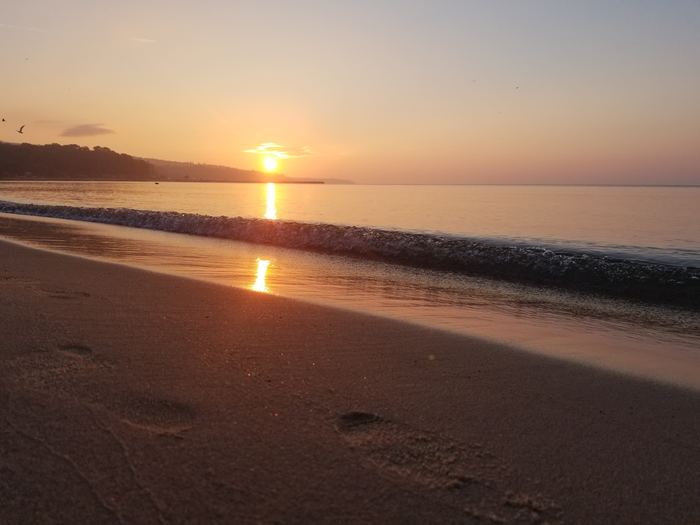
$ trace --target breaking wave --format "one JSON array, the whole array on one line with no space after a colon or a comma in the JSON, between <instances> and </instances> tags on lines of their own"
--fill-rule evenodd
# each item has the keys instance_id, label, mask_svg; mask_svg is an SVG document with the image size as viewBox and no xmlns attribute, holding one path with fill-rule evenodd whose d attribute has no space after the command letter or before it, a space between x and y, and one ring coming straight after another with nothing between
<instances>
[{"instance_id":1,"label":"breaking wave","mask_svg":"<svg viewBox=\"0 0 700 525\"><path fill-rule=\"evenodd\" d=\"M575 250L435 234L414 233L362 227L307 223L238 217L213 216L174 212L151 211L120 208L95 208L17 203L0 200L0 212L77 220L266 244L297 249L350 256L437 270L444 270L512 281L564 288L576 291L597 293L652 302L659 302L700 309L700 269L653 262L647 262Z\"/></svg>"}]
</instances>

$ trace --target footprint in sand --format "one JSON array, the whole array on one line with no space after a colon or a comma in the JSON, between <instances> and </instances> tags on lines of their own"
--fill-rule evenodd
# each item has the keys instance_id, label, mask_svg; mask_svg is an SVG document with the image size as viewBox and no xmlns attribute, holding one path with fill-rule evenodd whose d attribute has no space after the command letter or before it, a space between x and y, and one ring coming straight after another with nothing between
<instances>
[{"instance_id":1,"label":"footprint in sand","mask_svg":"<svg viewBox=\"0 0 700 525\"><path fill-rule=\"evenodd\" d=\"M9 284L13 284L28 287L35 286L37 283L37 281L31 279L15 276L13 275L5 274L0 276L0 285L5 283Z\"/></svg>"},{"instance_id":2,"label":"footprint in sand","mask_svg":"<svg viewBox=\"0 0 700 525\"><path fill-rule=\"evenodd\" d=\"M363 456L363 462L367 467L375 469L383 476L396 482L417 485L450 506L461 508L467 516L488 522L501 523L558 523L561 519L561 509L549 499L541 496L533 497L514 489L501 480L505 467L496 457L477 444L467 447L447 437L417 430L385 419L375 414L367 412L352 411L340 415L336 422L336 428L345 441L355 450Z\"/></svg>"},{"instance_id":3,"label":"footprint in sand","mask_svg":"<svg viewBox=\"0 0 700 525\"><path fill-rule=\"evenodd\" d=\"M68 300L72 300L90 297L90 294L86 292L78 291L55 290L45 289L42 288L41 291L51 298L57 299Z\"/></svg>"},{"instance_id":4,"label":"footprint in sand","mask_svg":"<svg viewBox=\"0 0 700 525\"><path fill-rule=\"evenodd\" d=\"M63 344L58 346L59 350L65 353L75 356L83 357L87 357L92 356L93 352L92 349L87 346L80 344L70 343L68 344Z\"/></svg>"},{"instance_id":5,"label":"footprint in sand","mask_svg":"<svg viewBox=\"0 0 700 525\"><path fill-rule=\"evenodd\" d=\"M129 393L119 396L119 401L107 403L103 405L107 410L115 414L121 422L131 427L146 431L158 435L182 438L179 434L191 428L195 418L195 412L193 408L183 403L176 401Z\"/></svg>"},{"instance_id":6,"label":"footprint in sand","mask_svg":"<svg viewBox=\"0 0 700 525\"><path fill-rule=\"evenodd\" d=\"M40 282L35 280L6 274L7 275L0 275L0 285L5 284L17 285L36 290L50 298L67 300L74 299L72 300L91 297L91 294L87 292L76 290L55 289L42 286Z\"/></svg>"}]
</instances>

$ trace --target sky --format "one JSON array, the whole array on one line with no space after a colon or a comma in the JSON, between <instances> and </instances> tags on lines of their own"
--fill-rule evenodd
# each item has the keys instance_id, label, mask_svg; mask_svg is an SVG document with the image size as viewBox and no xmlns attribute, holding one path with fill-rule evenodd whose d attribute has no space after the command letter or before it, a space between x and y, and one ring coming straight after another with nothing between
<instances>
[{"instance_id":1,"label":"sky","mask_svg":"<svg viewBox=\"0 0 700 525\"><path fill-rule=\"evenodd\" d=\"M138 156L229 165L249 169L260 169L266 151L278 152L279 169L290 176L350 179L358 183L599 184L700 184L700 0L511 0L466 0L240 1L230 0L168 1L29 0L4 3L0 10L0 116L0 140L105 146ZM25 124L23 136L14 131Z\"/></svg>"}]
</instances>

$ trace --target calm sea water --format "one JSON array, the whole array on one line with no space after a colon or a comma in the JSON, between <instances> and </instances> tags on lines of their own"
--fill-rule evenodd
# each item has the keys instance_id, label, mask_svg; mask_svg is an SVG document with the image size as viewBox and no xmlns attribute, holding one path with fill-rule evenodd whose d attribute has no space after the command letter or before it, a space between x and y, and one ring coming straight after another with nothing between
<instances>
[{"instance_id":1,"label":"calm sea water","mask_svg":"<svg viewBox=\"0 0 700 525\"><path fill-rule=\"evenodd\" d=\"M195 183L97 183L45 182L23 183L1 182L0 199L9 201L96 207L121 207L145 210L175 211L217 216L267 217L304 222L356 225L421 232L442 233L462 236L514 240L534 244L570 247L596 252L681 265L700 266L700 228L697 209L700 202L700 187L582 187L560 186L404 186L219 184Z\"/></svg>"}]
</instances>

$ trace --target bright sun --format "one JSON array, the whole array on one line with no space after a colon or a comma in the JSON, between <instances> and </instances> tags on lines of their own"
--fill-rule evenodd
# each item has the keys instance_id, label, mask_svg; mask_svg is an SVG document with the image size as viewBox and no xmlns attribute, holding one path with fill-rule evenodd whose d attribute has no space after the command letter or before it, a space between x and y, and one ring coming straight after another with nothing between
<instances>
[{"instance_id":1,"label":"bright sun","mask_svg":"<svg viewBox=\"0 0 700 525\"><path fill-rule=\"evenodd\" d=\"M278 162L275 158L270 156L266 156L263 160L263 164L265 171L266 171L271 173L276 171L278 167Z\"/></svg>"}]
</instances>

